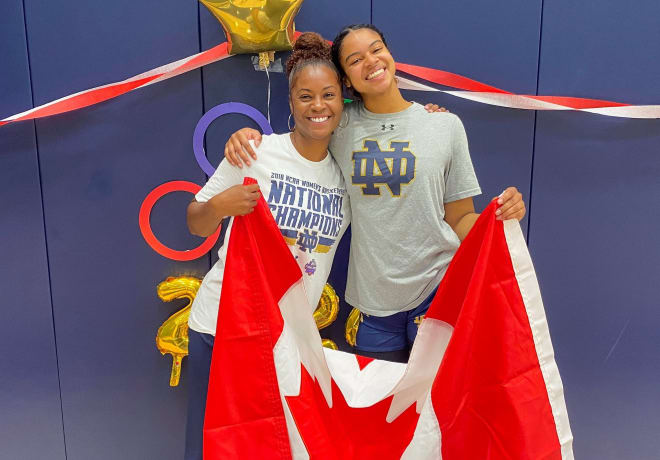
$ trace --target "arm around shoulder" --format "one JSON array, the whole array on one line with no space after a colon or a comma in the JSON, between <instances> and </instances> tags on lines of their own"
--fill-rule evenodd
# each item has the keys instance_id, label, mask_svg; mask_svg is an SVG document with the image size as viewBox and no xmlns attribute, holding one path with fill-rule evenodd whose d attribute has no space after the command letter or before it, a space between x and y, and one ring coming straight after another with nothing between
<instances>
[{"instance_id":1,"label":"arm around shoulder","mask_svg":"<svg viewBox=\"0 0 660 460\"><path fill-rule=\"evenodd\" d=\"M255 151L249 143L250 139L254 141L255 148L258 147L261 141L261 133L257 130L246 127L234 132L225 145L224 156L227 161L232 165L241 168L245 165L250 166L251 164L250 159L256 160L257 156Z\"/></svg>"}]
</instances>

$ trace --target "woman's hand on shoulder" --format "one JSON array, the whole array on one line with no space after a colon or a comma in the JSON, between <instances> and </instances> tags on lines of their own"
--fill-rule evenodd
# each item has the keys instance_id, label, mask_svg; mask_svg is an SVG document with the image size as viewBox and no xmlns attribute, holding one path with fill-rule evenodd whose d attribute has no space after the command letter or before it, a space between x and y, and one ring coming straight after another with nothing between
<instances>
[{"instance_id":1,"label":"woman's hand on shoulder","mask_svg":"<svg viewBox=\"0 0 660 460\"><path fill-rule=\"evenodd\" d=\"M424 106L427 112L431 113L438 112L450 112L444 107L440 107L436 104L429 103Z\"/></svg>"},{"instance_id":2,"label":"woman's hand on shoulder","mask_svg":"<svg viewBox=\"0 0 660 460\"><path fill-rule=\"evenodd\" d=\"M232 165L242 168L245 163L248 167L251 164L250 159L256 160L257 158L256 153L248 141L254 140L255 147L259 145L261 141L261 133L257 130L250 128L243 128L232 134L225 146L224 155L225 159Z\"/></svg>"},{"instance_id":3,"label":"woman's hand on shoulder","mask_svg":"<svg viewBox=\"0 0 660 460\"><path fill-rule=\"evenodd\" d=\"M516 219L519 221L523 219L526 213L526 208L521 194L516 187L509 187L498 197L492 198L497 200L499 206L496 212L497 219L500 220Z\"/></svg>"}]
</instances>

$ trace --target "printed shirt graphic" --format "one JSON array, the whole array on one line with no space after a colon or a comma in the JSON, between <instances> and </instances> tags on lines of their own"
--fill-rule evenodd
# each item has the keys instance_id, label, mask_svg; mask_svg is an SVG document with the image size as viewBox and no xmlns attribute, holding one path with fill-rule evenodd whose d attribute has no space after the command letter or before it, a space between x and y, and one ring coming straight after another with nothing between
<instances>
[{"instance_id":1,"label":"printed shirt graphic","mask_svg":"<svg viewBox=\"0 0 660 460\"><path fill-rule=\"evenodd\" d=\"M308 161L297 152L288 134L263 136L261 144L255 149L259 158L250 167L236 168L223 161L204 187L197 193L196 200L203 202L234 185L242 184L244 177L251 177L257 180L262 194L266 200L283 237L299 265L310 305L317 304L329 274L337 245L348 225L350 213L343 177L336 163L330 155L320 162ZM215 334L216 323L227 248L225 243L218 251L219 258L205 277L193 304L188 325L197 332ZM226 242L232 229L232 221L225 237Z\"/></svg>"},{"instance_id":2,"label":"printed shirt graphic","mask_svg":"<svg viewBox=\"0 0 660 460\"><path fill-rule=\"evenodd\" d=\"M416 159L410 150L410 142L391 141L388 148L382 150L377 140L365 140L362 150L354 151L352 155L353 163L353 172L351 178L352 184L362 186L362 195L381 195L380 185L387 186L391 194L397 197L401 196L401 187L411 183L415 176L415 169Z\"/></svg>"},{"instance_id":3,"label":"printed shirt graphic","mask_svg":"<svg viewBox=\"0 0 660 460\"><path fill-rule=\"evenodd\" d=\"M414 103L402 112L391 114L375 114L365 109L361 102L347 104L348 126L335 131L329 149L343 172L351 202L352 218L352 236L346 295L347 302L368 314L383 316L414 309L438 286L451 259L461 242L444 219L444 204L481 193L470 158L465 131L459 117L449 113L428 113L421 105Z\"/></svg>"},{"instance_id":4,"label":"printed shirt graphic","mask_svg":"<svg viewBox=\"0 0 660 460\"><path fill-rule=\"evenodd\" d=\"M344 217L342 208L345 194L345 188L334 188L330 189L317 183L280 173L271 173L270 190L267 196L267 201L283 236L290 246L297 246L303 253L327 253L335 243L341 231Z\"/></svg>"}]
</instances>

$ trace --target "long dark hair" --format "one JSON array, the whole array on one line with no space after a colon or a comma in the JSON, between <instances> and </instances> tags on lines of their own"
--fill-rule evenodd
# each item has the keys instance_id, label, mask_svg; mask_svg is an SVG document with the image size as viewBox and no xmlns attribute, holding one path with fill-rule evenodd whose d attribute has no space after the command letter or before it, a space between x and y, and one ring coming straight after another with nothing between
<instances>
[{"instance_id":1,"label":"long dark hair","mask_svg":"<svg viewBox=\"0 0 660 460\"><path fill-rule=\"evenodd\" d=\"M333 41L331 52L332 60L339 73L342 84L344 83L344 78L346 74L340 60L340 52L343 41L350 32L362 29L368 29L374 31L379 35L382 42L387 48L387 44L383 34L377 27L371 24L352 24L342 28ZM361 98L359 93L352 88L347 88L353 97Z\"/></svg>"}]
</instances>

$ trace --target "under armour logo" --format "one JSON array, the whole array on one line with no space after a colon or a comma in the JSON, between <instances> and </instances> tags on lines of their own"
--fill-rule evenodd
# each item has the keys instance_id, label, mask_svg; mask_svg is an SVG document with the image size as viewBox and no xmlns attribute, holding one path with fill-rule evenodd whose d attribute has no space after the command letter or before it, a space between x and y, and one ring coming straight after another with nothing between
<instances>
[{"instance_id":1,"label":"under armour logo","mask_svg":"<svg viewBox=\"0 0 660 460\"><path fill-rule=\"evenodd\" d=\"M305 231L301 231L298 235L298 239L296 243L303 252L308 251L311 253L318 243L319 239L317 235L318 231L314 231L310 233L306 228Z\"/></svg>"},{"instance_id":2,"label":"under armour logo","mask_svg":"<svg viewBox=\"0 0 660 460\"><path fill-rule=\"evenodd\" d=\"M353 185L362 185L362 191L364 195L380 195L380 186L386 184L393 196L401 196L401 186L408 184L415 178L415 157L409 149L409 142L391 141L389 150L382 150L376 140L365 140L364 145L364 150L353 152L354 169L352 179Z\"/></svg>"},{"instance_id":3,"label":"under armour logo","mask_svg":"<svg viewBox=\"0 0 660 460\"><path fill-rule=\"evenodd\" d=\"M382 124L381 127L381 131L385 131L390 130L390 131L394 130L395 126L394 124L390 124L388 125Z\"/></svg>"}]
</instances>

